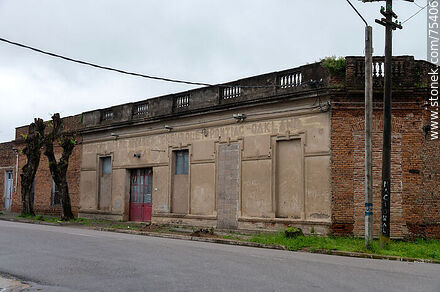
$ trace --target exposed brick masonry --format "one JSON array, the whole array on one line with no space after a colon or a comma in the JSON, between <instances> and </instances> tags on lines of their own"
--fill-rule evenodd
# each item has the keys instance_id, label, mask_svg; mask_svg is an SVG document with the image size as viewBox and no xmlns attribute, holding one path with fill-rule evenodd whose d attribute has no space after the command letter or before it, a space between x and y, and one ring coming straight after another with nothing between
<instances>
[{"instance_id":1,"label":"exposed brick masonry","mask_svg":"<svg viewBox=\"0 0 440 292\"><path fill-rule=\"evenodd\" d=\"M0 146L0 202L0 211L4 210L5 180L6 171L14 171L14 182L15 180L15 170L16 156L12 149L13 149L14 145L16 145L12 142L8 142L6 143L1 143Z\"/></svg>"},{"instance_id":2,"label":"exposed brick masonry","mask_svg":"<svg viewBox=\"0 0 440 292\"><path fill-rule=\"evenodd\" d=\"M47 158L44 154L44 148L42 151L39 167L35 178L34 211L38 214L59 215L61 211L61 205L52 205L51 194L52 196L52 178L48 166L48 162ZM81 152L81 137L77 137L78 144L74 149L69 161L69 166L67 176L73 214L77 215L79 210L79 196L80 174ZM73 131L80 128L80 115L64 118L63 119L63 126L66 131ZM13 203L12 201L11 211L16 212L21 212L21 184L20 177L18 177L17 193L13 195ZM27 127L21 127L16 129L16 142L17 148L22 149L24 145L21 135L27 133ZM26 161L26 156L20 153L19 158L19 174ZM54 150L57 160L61 155L63 149L59 146L55 146Z\"/></svg>"},{"instance_id":3,"label":"exposed brick masonry","mask_svg":"<svg viewBox=\"0 0 440 292\"><path fill-rule=\"evenodd\" d=\"M428 122L426 111L422 107L428 90L419 87L422 83L426 85L427 72L430 66L428 62L415 63L412 58L407 56L394 59L411 72L403 74L395 69L393 84L393 103L391 173L392 177L391 218L391 237L399 237L426 236L440 238L440 167L439 142L428 141L429 136L425 137L423 128ZM344 89L334 91L332 101L333 105L332 112L331 138L332 156L332 233L360 236L364 236L364 207L365 201L364 180L365 142L364 131L363 82L359 67L359 58L347 58L347 81ZM380 208L383 113L382 106L383 95L380 78L375 78L373 126L373 178L374 236L378 236L380 228Z\"/></svg>"}]
</instances>

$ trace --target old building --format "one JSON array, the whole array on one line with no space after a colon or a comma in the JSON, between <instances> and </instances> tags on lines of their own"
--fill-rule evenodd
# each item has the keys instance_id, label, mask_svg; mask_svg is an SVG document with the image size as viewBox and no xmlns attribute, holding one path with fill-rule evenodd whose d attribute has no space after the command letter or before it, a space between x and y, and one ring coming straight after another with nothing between
<instances>
[{"instance_id":1,"label":"old building","mask_svg":"<svg viewBox=\"0 0 440 292\"><path fill-rule=\"evenodd\" d=\"M330 76L327 68L317 63L283 71L261 75L223 84L82 113L80 126L82 141L72 167L70 189L81 188L76 192L79 216L215 227L225 229L276 229L291 225L302 227L305 232L363 235L364 189L364 120L363 99L364 76L363 57L346 57L346 69ZM427 111L423 107L427 94L428 72L432 65L408 56L393 59L393 125L391 235L397 237L416 235L440 236L439 143L426 138ZM376 235L379 231L383 79L383 58L374 58L374 218ZM41 186L37 180L36 189Z\"/></svg>"},{"instance_id":2,"label":"old building","mask_svg":"<svg viewBox=\"0 0 440 292\"><path fill-rule=\"evenodd\" d=\"M98 215L127 220L149 220L151 215L153 221L212 226L223 228L270 229L293 225L300 226L308 232L313 230L320 233L363 234L364 207L363 180L364 157L363 118L363 58L346 57L346 74L331 76L319 63L279 72L249 78L218 86L205 88L90 112L83 113L83 157L81 169L81 216ZM423 171L432 160L423 161L423 152L427 143L424 130L426 113L423 106L426 94L428 63L404 56L394 59L393 175L392 236L400 237L420 232L438 236L438 189L434 189L429 197L424 195L427 175ZM374 168L375 178L375 232L379 231L379 220L382 113L383 59L375 58Z\"/></svg>"},{"instance_id":3,"label":"old building","mask_svg":"<svg viewBox=\"0 0 440 292\"><path fill-rule=\"evenodd\" d=\"M315 230L324 233L328 231L331 221L330 115L324 78L325 70L318 63L294 69L250 78L225 85L209 87L110 108L83 113L83 157L81 167L81 205L80 216L101 215L108 218L130 220L152 220L156 222L172 222L224 228L244 228L248 229L281 227L294 222L308 229L314 226Z\"/></svg>"},{"instance_id":4,"label":"old building","mask_svg":"<svg viewBox=\"0 0 440 292\"><path fill-rule=\"evenodd\" d=\"M431 141L427 129L429 112L425 102L429 97L427 87L429 83L428 73L432 66L427 61L415 61L411 56L393 57L393 104L391 170L391 236L398 237L413 235L434 236L440 239L440 208L439 167L439 156L440 144L439 140ZM360 235L364 234L364 131L363 86L364 67L362 58L347 57L346 79L344 88L333 90L332 97L332 146L332 232L336 233ZM373 145L373 179L374 231L377 236L380 229L380 208L383 120L383 58L374 58L373 78L374 82Z\"/></svg>"},{"instance_id":5,"label":"old building","mask_svg":"<svg viewBox=\"0 0 440 292\"><path fill-rule=\"evenodd\" d=\"M22 167L26 164L26 156L19 151L25 147L23 136L27 134L28 130L27 126L16 128L15 139L13 142L4 143L0 144L0 170L5 172L0 177L0 187L6 191L0 199L0 210L15 212L21 212L22 207L21 192L21 179L20 175ZM33 192L34 208L35 213L39 214L54 215L59 215L61 211L61 205L60 198L50 172L47 157L43 154L44 150L42 150L39 166L34 182ZM81 136L78 136L77 140L79 144L74 150L70 158L68 173L68 182L73 214L77 215L79 208L79 197L81 146ZM81 127L81 115L63 118L64 129L67 131L78 131ZM60 146L55 145L54 150L56 158L59 159L62 150ZM7 197L9 204L2 204ZM5 187L3 188L3 178L5 178ZM15 174L18 169L18 176Z\"/></svg>"},{"instance_id":6,"label":"old building","mask_svg":"<svg viewBox=\"0 0 440 292\"><path fill-rule=\"evenodd\" d=\"M13 195L16 191L16 187L17 183L16 179L17 167L17 157L18 153L13 142L9 142L5 143L1 143L0 146L0 190L2 191L2 195L0 195L0 211L5 210L7 211L11 209Z\"/></svg>"}]
</instances>

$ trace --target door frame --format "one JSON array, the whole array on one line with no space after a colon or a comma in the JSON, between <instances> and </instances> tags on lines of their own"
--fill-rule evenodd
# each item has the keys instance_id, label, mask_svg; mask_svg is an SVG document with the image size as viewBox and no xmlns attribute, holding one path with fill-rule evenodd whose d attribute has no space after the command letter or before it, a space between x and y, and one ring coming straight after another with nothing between
<instances>
[{"instance_id":1,"label":"door frame","mask_svg":"<svg viewBox=\"0 0 440 292\"><path fill-rule=\"evenodd\" d=\"M96 163L97 167L96 172L96 183L97 189L96 187L95 202L96 210L101 210L102 207L100 203L101 197L101 188L102 164L102 159L105 158L110 158L111 163L110 180L110 201L109 210L106 211L111 213L112 209L112 197L113 189L112 185L113 177L113 169L114 159L113 152L108 153L98 154L96 158Z\"/></svg>"},{"instance_id":2,"label":"door frame","mask_svg":"<svg viewBox=\"0 0 440 292\"><path fill-rule=\"evenodd\" d=\"M4 203L3 208L5 211L9 211L12 205L12 199L14 184L14 171L12 170L7 170L5 171L4 180ZM6 200L8 192L8 186L9 184L10 193L9 205L10 206L6 207ZM8 181L9 181L8 174L12 174L12 177L10 181L11 182L10 185Z\"/></svg>"},{"instance_id":3,"label":"door frame","mask_svg":"<svg viewBox=\"0 0 440 292\"><path fill-rule=\"evenodd\" d=\"M301 177L303 184L302 197L303 201L301 216L301 220L305 220L305 199L306 201L305 194L306 193L305 186L305 155L306 137L306 133L303 131L289 132L284 135L271 135L272 161L272 211L277 219L278 194L277 191L277 153L277 142L279 141L300 140L301 150L301 164L302 168L301 173Z\"/></svg>"},{"instance_id":4,"label":"door frame","mask_svg":"<svg viewBox=\"0 0 440 292\"><path fill-rule=\"evenodd\" d=\"M133 172L137 172L139 170L149 170L149 171L151 178L151 203L145 203L145 194L142 195L142 221L139 222L151 222L152 218L153 206L153 173L154 175L153 167L143 167L141 168L133 168L129 169L129 188L128 209L128 220L132 222L132 215L131 208L132 200L131 202L132 196L132 182ZM151 205L150 216L149 220L147 221L144 216L145 214L144 206L145 204L149 204Z\"/></svg>"},{"instance_id":5,"label":"door frame","mask_svg":"<svg viewBox=\"0 0 440 292\"><path fill-rule=\"evenodd\" d=\"M168 171L169 182L168 189L168 197L169 213L181 215L186 215L191 214L191 174L192 152L192 144L185 144L187 145L173 146L169 146L168 149L169 168ZM188 206L186 214L174 213L173 207L173 200L174 192L173 194L174 184L174 178L176 165L176 161L175 152L177 151L181 151L186 149L188 152L188 172L187 176L188 182L187 190L188 194L187 202Z\"/></svg>"}]
</instances>

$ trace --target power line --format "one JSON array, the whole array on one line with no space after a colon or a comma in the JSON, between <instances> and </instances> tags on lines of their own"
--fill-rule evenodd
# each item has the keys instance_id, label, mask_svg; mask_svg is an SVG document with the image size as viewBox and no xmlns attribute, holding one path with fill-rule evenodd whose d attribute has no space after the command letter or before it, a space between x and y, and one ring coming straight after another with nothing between
<instances>
[{"instance_id":1,"label":"power line","mask_svg":"<svg viewBox=\"0 0 440 292\"><path fill-rule=\"evenodd\" d=\"M90 66L97 68L116 72L129 75L150 79L165 81L170 82L187 84L192 85L213 86L213 84L198 82L187 81L168 78L154 76L137 73L100 65L72 58L57 54L46 51L33 47L19 43L15 42L2 38L0 38L0 41L16 46L31 50L36 52L54 57L59 58L72 62Z\"/></svg>"},{"instance_id":2,"label":"power line","mask_svg":"<svg viewBox=\"0 0 440 292\"><path fill-rule=\"evenodd\" d=\"M422 8L424 7L420 5L414 1L413 3L414 3L417 7Z\"/></svg>"},{"instance_id":3,"label":"power line","mask_svg":"<svg viewBox=\"0 0 440 292\"><path fill-rule=\"evenodd\" d=\"M349 4L355 11L360 17L366 25L367 27L368 25L368 23L367 22L357 9L356 10L355 6L348 0L347 1Z\"/></svg>"},{"instance_id":4,"label":"power line","mask_svg":"<svg viewBox=\"0 0 440 292\"><path fill-rule=\"evenodd\" d=\"M423 7L422 7L414 14L404 21L401 23L403 24L405 23L414 17L427 7L429 4L429 3L427 4ZM417 3L416 5L420 7ZM415 3L414 1L413 3Z\"/></svg>"},{"instance_id":5,"label":"power line","mask_svg":"<svg viewBox=\"0 0 440 292\"><path fill-rule=\"evenodd\" d=\"M275 88L280 87L282 88L286 86L279 84L267 85L257 85L221 84L216 84L218 85L208 83L188 81L154 76L124 70L106 66L104 66L84 61L68 57L58 54L50 52L6 39L0 37L0 41L16 46L34 51L42 54L72 62L94 67L100 69L116 72L123 74L139 77L163 81L176 83L193 85L208 86L217 86L225 88L235 87L238 88ZM318 81L309 80L299 82L298 85L317 85Z\"/></svg>"}]
</instances>

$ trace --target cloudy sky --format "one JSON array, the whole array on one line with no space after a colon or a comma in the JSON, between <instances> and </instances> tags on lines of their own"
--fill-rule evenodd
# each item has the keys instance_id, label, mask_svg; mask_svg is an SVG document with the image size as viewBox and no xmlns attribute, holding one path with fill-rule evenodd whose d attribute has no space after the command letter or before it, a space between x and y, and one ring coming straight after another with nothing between
<instances>
[{"instance_id":1,"label":"cloudy sky","mask_svg":"<svg viewBox=\"0 0 440 292\"><path fill-rule=\"evenodd\" d=\"M145 74L214 84L230 81L244 77L290 68L317 61L326 56L363 55L363 24L345 0L170 0L166 1L152 0L74 0L0 0L0 37L82 60ZM0 42L0 142L13 140L15 127L28 124L37 116L48 120L52 113L59 112L63 117L98 108L134 101L190 89L194 87L122 75L56 59ZM398 55L413 55L418 59L426 59L426 12L423 11L405 24L403 30L395 33L393 54ZM384 33L382 27L374 23L384 2L368 3L351 0L373 26L375 55L384 55ZM394 9L402 22L420 9L416 4L398 0L394 0ZM419 6L427 5L425 0L415 0Z\"/></svg>"}]
</instances>

